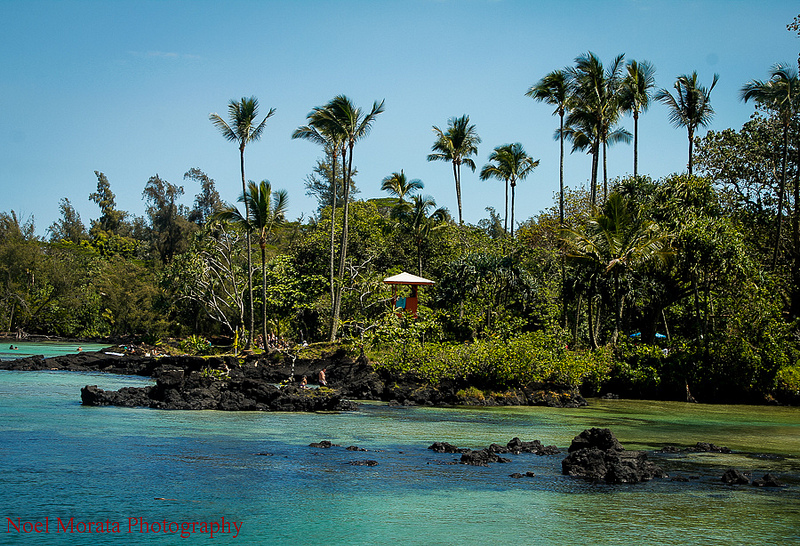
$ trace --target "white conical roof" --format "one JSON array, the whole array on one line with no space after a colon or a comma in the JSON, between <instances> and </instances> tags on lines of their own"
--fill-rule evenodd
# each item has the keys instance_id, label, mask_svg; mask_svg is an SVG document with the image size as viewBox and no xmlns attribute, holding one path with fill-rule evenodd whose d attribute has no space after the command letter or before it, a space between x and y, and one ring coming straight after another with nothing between
<instances>
[{"instance_id":1,"label":"white conical roof","mask_svg":"<svg viewBox=\"0 0 800 546\"><path fill-rule=\"evenodd\" d=\"M402 272L398 274L384 279L383 283L392 284L421 285L430 285L435 284L435 282L406 272Z\"/></svg>"}]
</instances>

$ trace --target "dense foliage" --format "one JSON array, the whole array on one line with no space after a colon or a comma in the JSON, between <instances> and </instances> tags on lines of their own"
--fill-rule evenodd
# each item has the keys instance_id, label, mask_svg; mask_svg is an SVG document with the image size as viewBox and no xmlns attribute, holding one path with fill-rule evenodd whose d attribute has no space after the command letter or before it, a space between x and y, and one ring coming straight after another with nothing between
<instances>
[{"instance_id":1,"label":"dense foliage","mask_svg":"<svg viewBox=\"0 0 800 546\"><path fill-rule=\"evenodd\" d=\"M49 240L37 237L33 218L20 218L12 211L0 213L0 331L88 338L126 335L183 337L188 351L201 352L209 340L228 345L261 337L301 343L336 339L357 345L388 372L436 384L445 381L491 389L512 389L546 382L581 387L585 392L711 400L800 400L800 122L796 95L778 102L774 86L797 85L797 71L782 65L768 82L753 81L743 87L758 109L742 128L713 131L691 140L693 174L675 174L656 180L644 175L606 180L605 147L629 140L618 125L621 115L642 113L651 98L654 67L619 57L606 69L592 53L578 58L576 67L552 73L528 94L555 107L563 125L557 134L593 156L590 190L563 188L552 207L518 223L513 209L530 212L534 204L513 202L513 185L525 178L514 169L503 171L496 152L481 172L495 175L512 188L511 224L493 209L476 226L456 221L401 170L382 180L387 199L357 200L352 153L384 108L376 101L370 113L357 109L344 95L313 111L295 136L321 144L324 157L309 167L309 190L319 197L319 210L308 222L286 221L283 210L289 196L266 183L244 186L244 213L221 201L213 179L195 167L184 178L199 185L192 210L177 203L185 188L154 176L143 182L146 217L136 217L118 208L109 178L97 171L97 191L88 196L100 209L88 230L67 198L60 201L61 218L48 228ZM460 164L472 168L480 137L467 116L452 119L446 132L435 127L431 159L452 163L459 202L476 198L466 181L462 187ZM411 295L407 286L395 295L382 279L405 270L435 280L435 286L420 289L417 318L393 308L394 298ZM588 89L593 85L604 88L601 102L592 102ZM711 89L700 88L705 107L709 107ZM710 122L713 111L705 110L701 125ZM524 156L530 168L540 161Z\"/></svg>"}]
</instances>

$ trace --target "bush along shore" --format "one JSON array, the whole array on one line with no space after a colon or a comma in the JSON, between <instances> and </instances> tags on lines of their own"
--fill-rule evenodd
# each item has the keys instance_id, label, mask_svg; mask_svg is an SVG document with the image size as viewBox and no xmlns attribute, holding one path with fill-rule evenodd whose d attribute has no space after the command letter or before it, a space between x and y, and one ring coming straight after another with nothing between
<instances>
[{"instance_id":1,"label":"bush along shore","mask_svg":"<svg viewBox=\"0 0 800 546\"><path fill-rule=\"evenodd\" d=\"M495 390L485 389L457 380L442 379L434 383L413 373L395 374L388 366L372 364L365 356L352 356L342 348L305 357L276 352L243 356L147 356L121 348L111 348L104 351L45 358L39 356L0 362L0 368L8 370L38 370L93 371L155 378L155 385L123 388L117 391L105 391L89 384L80 391L83 404L93 406L110 405L167 409L188 409L288 411L345 411L357 408L351 400L378 400L400 405L542 405L554 407L577 407L587 404L576 388L563 384L542 382L515 389ZM328 385L319 385L319 373L324 369ZM301 385L304 377L308 384Z\"/></svg>"}]
</instances>

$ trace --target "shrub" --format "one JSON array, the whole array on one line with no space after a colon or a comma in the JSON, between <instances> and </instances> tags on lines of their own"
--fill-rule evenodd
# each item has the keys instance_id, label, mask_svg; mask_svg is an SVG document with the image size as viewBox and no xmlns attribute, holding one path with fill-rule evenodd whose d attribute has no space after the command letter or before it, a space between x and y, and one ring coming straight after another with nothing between
<instances>
[{"instance_id":1,"label":"shrub","mask_svg":"<svg viewBox=\"0 0 800 546\"><path fill-rule=\"evenodd\" d=\"M452 380L471 385L489 388L512 389L540 383L553 383L577 388L584 381L599 382L608 374L609 360L607 352L574 352L567 350L564 336L560 334L547 334L543 332L535 332L518 336L508 340L486 339L470 343L429 343L424 345L414 341L395 344L375 367L391 374L436 385L443 380Z\"/></svg>"}]
</instances>

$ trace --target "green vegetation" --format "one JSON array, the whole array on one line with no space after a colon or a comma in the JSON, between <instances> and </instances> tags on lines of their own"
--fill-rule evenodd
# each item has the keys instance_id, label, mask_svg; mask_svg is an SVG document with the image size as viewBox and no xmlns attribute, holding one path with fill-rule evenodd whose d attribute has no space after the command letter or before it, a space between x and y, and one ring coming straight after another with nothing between
<instances>
[{"instance_id":1,"label":"green vegetation","mask_svg":"<svg viewBox=\"0 0 800 546\"><path fill-rule=\"evenodd\" d=\"M677 78L674 96L663 88L653 96L655 67L619 56L607 66L589 52L532 85L526 94L555 108L560 120L557 136L593 157L588 191L565 186L562 148L560 188L553 206L519 223L514 208L531 212L534 204L514 202L514 186L527 176L537 184L534 161L519 143L496 146L478 177L498 179L511 189L511 215L487 207L488 217L475 225L462 222L461 199L474 199L479 182L462 184L461 164L474 171L480 138L468 115L450 119L445 131L434 126L435 140L428 160L446 162L453 172L459 209L457 222L401 170L372 183L392 195L383 199L357 200L353 151L385 108L380 101L364 112L343 95L313 109L293 136L321 145L323 157L309 167L308 189L320 202L315 216L304 222L285 219L287 193L245 180L244 147L258 140L273 109L259 122L255 97L229 103L229 123L214 113L210 119L227 140L238 143L244 212L221 201L213 179L195 167L184 178L199 186L192 210L177 203L185 188L154 176L143 182L146 217L136 217L118 208L110 179L96 171L97 191L88 196L100 209L88 230L67 198L60 201L61 218L48 228L49 240L37 237L33 219L19 218L14 211L0 212L0 330L86 338L133 335L148 341L179 337L182 352L208 355L212 343L239 350L261 339L291 347L293 355L314 357L341 347L352 355L367 354L382 373L458 388L460 398L482 398L488 393L545 384L580 387L586 395L613 392L623 395L735 401L800 400L800 126L797 72L785 65L771 67L768 80L742 83L741 98L755 103L755 113L745 125L695 136L693 131L712 122L711 89L701 86L695 73ZM687 128L690 147L688 168L676 164L675 174L656 180L638 172L638 120L654 99L669 106L672 123ZM398 313L383 279L404 270L436 280L435 286L419 289L418 317ZM619 123L625 114L634 118L634 177L607 178L605 147L632 139ZM600 161L603 165L603 192L598 189ZM411 296L410 289L401 286L399 297ZM257 248L261 261L250 259Z\"/></svg>"}]
</instances>

